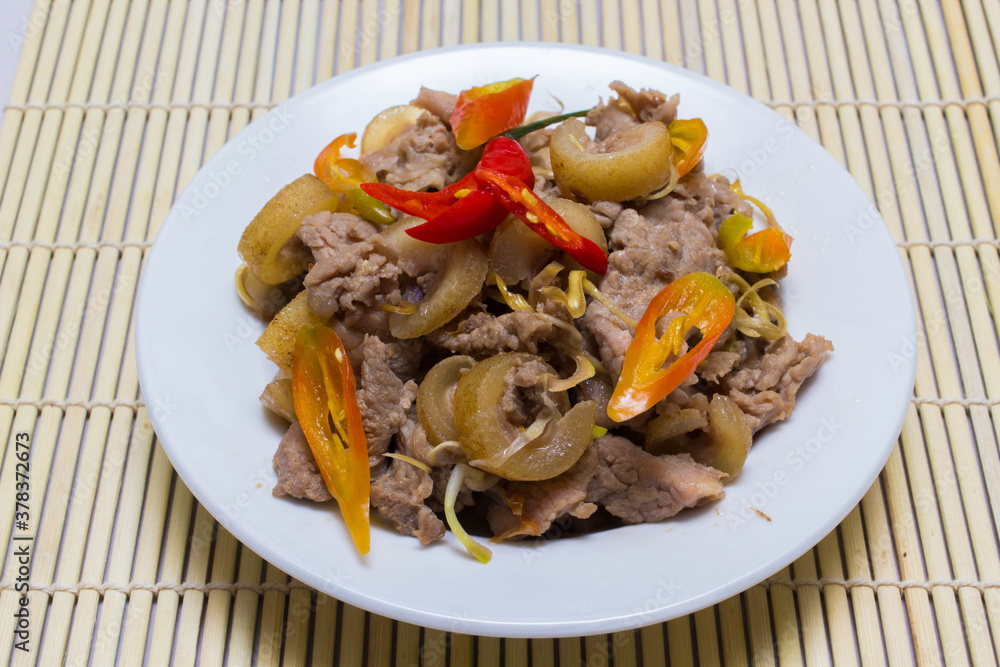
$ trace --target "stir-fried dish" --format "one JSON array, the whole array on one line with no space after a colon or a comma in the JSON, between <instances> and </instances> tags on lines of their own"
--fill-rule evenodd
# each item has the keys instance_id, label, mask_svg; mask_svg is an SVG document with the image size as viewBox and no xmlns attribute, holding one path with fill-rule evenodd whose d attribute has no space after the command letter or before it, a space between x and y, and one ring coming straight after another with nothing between
<instances>
[{"instance_id":1,"label":"stir-fried dish","mask_svg":"<svg viewBox=\"0 0 1000 667\"><path fill-rule=\"evenodd\" d=\"M784 274L792 242L766 205L723 176L705 174L702 159L709 133L701 119L677 119L678 97L612 82L614 97L585 111L525 116L534 80L515 79L453 94L423 89L413 102L380 112L362 132L337 136L316 158L312 171L281 189L246 228L239 245L238 292L246 304L271 321L257 343L279 370L260 398L265 406L291 423L274 456L275 495L337 503L359 552L368 552L371 507L402 533L429 544L451 530L472 555L485 562L491 551L468 531L499 541L657 521L722 498L725 484L741 473L757 431L792 414L798 389L820 366L833 345L815 334L796 342L787 332L777 282Z\"/></svg>"}]
</instances>

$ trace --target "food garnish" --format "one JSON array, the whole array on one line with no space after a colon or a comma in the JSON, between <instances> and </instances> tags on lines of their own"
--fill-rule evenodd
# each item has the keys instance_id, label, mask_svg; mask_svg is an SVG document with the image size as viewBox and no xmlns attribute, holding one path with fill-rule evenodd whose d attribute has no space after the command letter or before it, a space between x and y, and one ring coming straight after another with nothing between
<instances>
[{"instance_id":1,"label":"food garnish","mask_svg":"<svg viewBox=\"0 0 1000 667\"><path fill-rule=\"evenodd\" d=\"M622 373L609 403L608 414L615 421L622 422L642 413L664 398L694 372L698 365L707 355L732 320L735 308L735 300L731 291L715 276L701 271L685 275L675 280L654 297L636 326L635 336L625 355ZM687 349L688 335L693 327L700 331L701 339L691 349ZM664 334L658 337L656 331L657 321L663 316L672 316Z\"/></svg>"},{"instance_id":2,"label":"food garnish","mask_svg":"<svg viewBox=\"0 0 1000 667\"><path fill-rule=\"evenodd\" d=\"M360 189L361 184L377 180L358 160L351 158L340 158L340 152L345 147L354 149L357 137L357 133L348 133L337 137L318 154L314 162L314 174L332 190L342 196L340 210L347 212L355 209L362 217L378 224L389 224L395 220L386 206Z\"/></svg>"},{"instance_id":3,"label":"food garnish","mask_svg":"<svg viewBox=\"0 0 1000 667\"><path fill-rule=\"evenodd\" d=\"M470 150L484 144L494 136L520 125L524 119L532 89L534 79L515 78L510 80L490 84L465 90L459 96L450 119L450 123L459 147L464 150Z\"/></svg>"},{"instance_id":4,"label":"food garnish","mask_svg":"<svg viewBox=\"0 0 1000 667\"><path fill-rule=\"evenodd\" d=\"M509 212L513 214L540 236L568 254L586 268L602 275L607 271L607 254L597 244L577 233L549 206L530 190L526 184L515 178L491 169L477 168L476 174L490 192Z\"/></svg>"},{"instance_id":5,"label":"food garnish","mask_svg":"<svg viewBox=\"0 0 1000 667\"><path fill-rule=\"evenodd\" d=\"M759 200L744 193L737 178L730 187L741 198L758 207L767 219L768 228L746 235L753 225L753 220L737 213L726 219L720 227L720 244L727 255L729 262L734 268L755 273L770 273L783 267L790 258L790 246L793 239L781 229L769 208Z\"/></svg>"},{"instance_id":6,"label":"food garnish","mask_svg":"<svg viewBox=\"0 0 1000 667\"><path fill-rule=\"evenodd\" d=\"M370 544L369 508L370 482L369 461L361 414L357 403L355 378L343 344L333 329L323 326L301 328L297 334L292 363L292 387L295 411L326 486L338 504L356 547L361 554L367 554Z\"/></svg>"},{"instance_id":7,"label":"food garnish","mask_svg":"<svg viewBox=\"0 0 1000 667\"><path fill-rule=\"evenodd\" d=\"M692 170L701 159L707 145L708 131L703 121L699 118L693 119L678 119L671 122L668 127L671 142L674 148L673 159L679 178L684 176Z\"/></svg>"}]
</instances>

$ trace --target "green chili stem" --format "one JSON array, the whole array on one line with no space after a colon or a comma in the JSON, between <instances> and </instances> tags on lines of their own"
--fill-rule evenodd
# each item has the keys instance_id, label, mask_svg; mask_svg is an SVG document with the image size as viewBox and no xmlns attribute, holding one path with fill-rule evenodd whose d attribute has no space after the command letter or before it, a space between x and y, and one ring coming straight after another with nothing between
<instances>
[{"instance_id":1,"label":"green chili stem","mask_svg":"<svg viewBox=\"0 0 1000 667\"><path fill-rule=\"evenodd\" d=\"M585 116L591 109L585 109L577 111L558 115L550 117L519 126L498 135L508 137L516 140L532 132L573 117L578 117Z\"/></svg>"}]
</instances>

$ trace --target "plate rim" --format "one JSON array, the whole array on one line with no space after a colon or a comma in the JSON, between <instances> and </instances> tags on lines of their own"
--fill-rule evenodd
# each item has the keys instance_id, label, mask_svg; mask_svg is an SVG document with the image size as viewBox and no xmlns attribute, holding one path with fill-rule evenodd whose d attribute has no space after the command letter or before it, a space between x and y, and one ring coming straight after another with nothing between
<instances>
[{"instance_id":1,"label":"plate rim","mask_svg":"<svg viewBox=\"0 0 1000 667\"><path fill-rule=\"evenodd\" d=\"M810 551L850 514L876 480L890 457L908 412L916 373L916 355L904 360L906 384L912 390L893 401L893 419L888 445L880 445L881 439L872 439L885 449L884 459L873 476L863 475L850 485L849 497L856 498L845 513L836 512L802 532L795 549L783 552L781 565L772 560L699 594L649 612L635 612L602 616L589 620L553 621L549 623L462 619L467 627L462 631L485 636L510 637L567 637L622 630L663 622L701 609L743 592ZM728 96L735 95L745 103L751 103L778 118L783 118L769 106L727 85L696 72L646 56L593 46L546 42L486 42L428 49L375 62L332 77L282 101L228 140L223 146L229 145L254 132L287 106L300 104L319 94L326 88L403 62L452 53L498 49L575 51L640 62L665 69L677 76L693 79ZM331 590L316 582L306 568L280 552L261 548L262 541L238 537L242 533L224 512L219 512L204 489L189 485L187 479L195 479L188 460L171 455L171 447L160 434L172 431L154 409L147 411L164 451L180 478L215 520L249 548L290 575L320 590ZM143 399L150 398L144 390L157 384L150 371L144 344L145 315L149 302L148 270L160 257L162 231L176 216L177 204L198 185L199 177L219 164L225 157L221 147L197 172L175 198L147 255L135 302L135 356ZM338 587L330 595L368 611L425 627L453 630L447 623L456 617L423 611L350 588ZM894 268L907 288L907 335L917 336L917 316L908 274L899 253L894 253ZM871 204L871 200L854 178L823 146L792 123L795 131L821 148L824 157L834 164L839 172L850 176L850 184ZM874 232L895 249L896 244L876 207Z\"/></svg>"}]
</instances>

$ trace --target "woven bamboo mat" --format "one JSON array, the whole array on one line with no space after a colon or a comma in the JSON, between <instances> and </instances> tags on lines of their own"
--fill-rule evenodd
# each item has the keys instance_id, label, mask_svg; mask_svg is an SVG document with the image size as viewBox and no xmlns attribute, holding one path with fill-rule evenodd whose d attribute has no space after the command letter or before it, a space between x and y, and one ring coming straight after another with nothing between
<instances>
[{"instance_id":1,"label":"woven bamboo mat","mask_svg":"<svg viewBox=\"0 0 1000 667\"><path fill-rule=\"evenodd\" d=\"M1000 261L997 240L1000 223L1000 0L941 1L727 0L546 1L372 0L37 0L30 21L7 36L21 61L0 132L0 450L0 504L11 508L16 498L18 433L31 439L30 531L35 537L29 578L30 652L15 649L19 566L13 510L1 513L0 542L7 546L0 584L0 655L17 665L148 664L541 665L776 664L995 664L1000 633L1000 557L996 530L1000 512ZM827 147L877 203L911 275L921 323L919 340L901 343L901 353L919 358L915 394L899 442L879 480L836 531L774 578L708 610L633 632L559 640L503 640L444 633L386 620L316 593L260 559L217 525L175 475L155 437L139 394L130 327L137 281L146 251L175 196L208 157L269 106L334 75L381 58L441 45L494 40L562 40L642 53L704 73L769 104Z\"/></svg>"}]
</instances>

